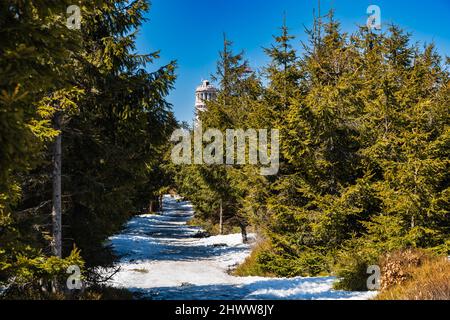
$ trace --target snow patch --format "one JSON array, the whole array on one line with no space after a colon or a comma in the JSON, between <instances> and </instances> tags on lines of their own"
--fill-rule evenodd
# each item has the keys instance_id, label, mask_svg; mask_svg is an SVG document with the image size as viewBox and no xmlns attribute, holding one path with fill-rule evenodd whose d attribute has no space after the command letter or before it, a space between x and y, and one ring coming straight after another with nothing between
<instances>
[{"instance_id":1,"label":"snow patch","mask_svg":"<svg viewBox=\"0 0 450 320\"><path fill-rule=\"evenodd\" d=\"M243 244L241 234L223 235L200 239L192 237L201 230L197 227L186 225L194 214L192 204L179 197L164 196L163 201L164 215L144 215L132 218L125 227L122 233L112 237L110 241L115 251L121 257L120 264L121 269L109 283L117 287L127 288L139 294L144 298L175 300L202 300L283 299L370 299L376 294L372 292L352 292L338 291L331 289L335 278L331 277L279 279L256 277L235 277L228 274L229 269L245 260L251 253L250 244ZM249 235L249 239L254 239L255 235Z\"/></svg>"}]
</instances>

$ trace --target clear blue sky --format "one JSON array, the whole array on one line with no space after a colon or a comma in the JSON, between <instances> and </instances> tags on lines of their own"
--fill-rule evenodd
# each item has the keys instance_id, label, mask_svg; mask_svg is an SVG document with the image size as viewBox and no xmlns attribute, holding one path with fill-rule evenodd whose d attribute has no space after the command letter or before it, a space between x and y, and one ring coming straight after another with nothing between
<instances>
[{"instance_id":1,"label":"clear blue sky","mask_svg":"<svg viewBox=\"0 0 450 320\"><path fill-rule=\"evenodd\" d=\"M195 89L202 79L207 79L215 70L215 64L222 46L223 32L234 42L235 50L244 50L253 68L257 68L267 61L262 48L270 46L273 34L278 34L282 22L283 12L286 12L287 23L292 33L298 37L296 41L305 40L304 25L311 27L313 8L317 8L317 0L151 0L152 7L148 15L149 21L144 24L138 36L138 53L146 53L156 50L161 50L160 66L172 60L178 60L176 87L169 96L169 100L173 105L173 109L178 120L190 122L193 118ZM450 55L450 0L322 0L322 13L326 13L330 8L334 8L336 17L341 22L343 31L352 32L356 30L358 24L365 24L367 19L366 9L369 5L376 4L381 8L382 22L387 24L392 22L413 33L414 40L429 43L434 41L442 55Z\"/></svg>"}]
</instances>

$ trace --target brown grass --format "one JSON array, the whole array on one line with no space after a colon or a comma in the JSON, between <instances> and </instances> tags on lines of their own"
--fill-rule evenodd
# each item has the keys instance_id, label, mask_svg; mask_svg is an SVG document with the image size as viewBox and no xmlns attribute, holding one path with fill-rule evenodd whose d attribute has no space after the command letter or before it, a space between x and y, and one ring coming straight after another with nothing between
<instances>
[{"instance_id":1,"label":"brown grass","mask_svg":"<svg viewBox=\"0 0 450 320\"><path fill-rule=\"evenodd\" d=\"M412 249L407 249L405 250L395 251L383 256L380 262L381 264L381 290L386 290L394 286L403 284L412 278L413 270L428 262L432 259L430 255L422 250Z\"/></svg>"},{"instance_id":2,"label":"brown grass","mask_svg":"<svg viewBox=\"0 0 450 320\"><path fill-rule=\"evenodd\" d=\"M382 281L381 279L382 288L381 293L375 298L378 300L450 300L450 263L447 257L432 258L423 252L417 251L406 251L404 252L398 252L387 256L382 267Z\"/></svg>"}]
</instances>

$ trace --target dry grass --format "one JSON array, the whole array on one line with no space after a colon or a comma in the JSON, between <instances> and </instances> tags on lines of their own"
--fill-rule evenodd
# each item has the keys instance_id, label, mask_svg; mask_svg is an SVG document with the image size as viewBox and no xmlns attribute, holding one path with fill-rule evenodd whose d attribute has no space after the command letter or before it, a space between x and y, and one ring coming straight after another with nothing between
<instances>
[{"instance_id":1,"label":"dry grass","mask_svg":"<svg viewBox=\"0 0 450 320\"><path fill-rule=\"evenodd\" d=\"M450 263L447 257L432 258L420 251L407 251L405 252L399 252L386 256L382 270L383 273L381 282L382 286L381 293L377 296L376 300L450 300Z\"/></svg>"},{"instance_id":2,"label":"dry grass","mask_svg":"<svg viewBox=\"0 0 450 320\"><path fill-rule=\"evenodd\" d=\"M408 249L406 250L394 251L384 256L381 260L381 290L386 290L394 286L403 284L412 278L413 270L428 262L432 259L429 254L421 250L413 249Z\"/></svg>"},{"instance_id":3,"label":"dry grass","mask_svg":"<svg viewBox=\"0 0 450 320\"><path fill-rule=\"evenodd\" d=\"M131 292L126 289L116 288L105 286L97 286L88 289L83 296L79 297L80 298L76 300L129 300L133 300L134 297L132 292Z\"/></svg>"}]
</instances>

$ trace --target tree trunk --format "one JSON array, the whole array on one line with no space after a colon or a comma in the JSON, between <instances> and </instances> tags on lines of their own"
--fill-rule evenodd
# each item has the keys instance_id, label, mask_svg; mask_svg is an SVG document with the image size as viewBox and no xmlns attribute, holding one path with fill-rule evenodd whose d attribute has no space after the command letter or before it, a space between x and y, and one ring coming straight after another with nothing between
<instances>
[{"instance_id":1,"label":"tree trunk","mask_svg":"<svg viewBox=\"0 0 450 320\"><path fill-rule=\"evenodd\" d=\"M220 235L223 235L223 209L222 200L220 200L220 204L219 219L219 229Z\"/></svg>"},{"instance_id":2,"label":"tree trunk","mask_svg":"<svg viewBox=\"0 0 450 320\"><path fill-rule=\"evenodd\" d=\"M162 215L163 212L163 195L160 195L159 197L160 207L160 211Z\"/></svg>"},{"instance_id":3,"label":"tree trunk","mask_svg":"<svg viewBox=\"0 0 450 320\"><path fill-rule=\"evenodd\" d=\"M247 243L248 241L248 237L246 227L245 225L241 225L241 227L240 225L241 231L243 243Z\"/></svg>"},{"instance_id":4,"label":"tree trunk","mask_svg":"<svg viewBox=\"0 0 450 320\"><path fill-rule=\"evenodd\" d=\"M153 213L154 211L153 205L154 201L152 200L150 200L149 207L149 213Z\"/></svg>"},{"instance_id":5,"label":"tree trunk","mask_svg":"<svg viewBox=\"0 0 450 320\"><path fill-rule=\"evenodd\" d=\"M53 169L52 185L53 183L52 204L52 228L53 234L51 246L53 255L62 258L62 199L61 176L62 154L62 138L61 133L56 137L53 148L53 157L52 161ZM54 119L54 127L57 131L61 129L61 112L56 112Z\"/></svg>"}]
</instances>

